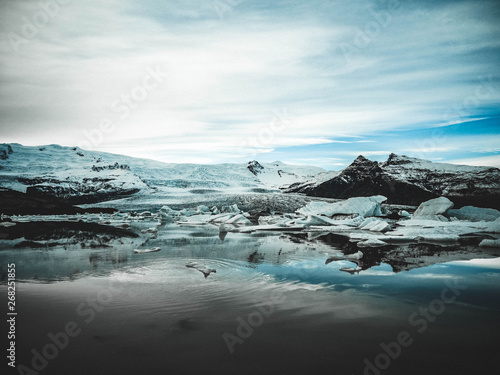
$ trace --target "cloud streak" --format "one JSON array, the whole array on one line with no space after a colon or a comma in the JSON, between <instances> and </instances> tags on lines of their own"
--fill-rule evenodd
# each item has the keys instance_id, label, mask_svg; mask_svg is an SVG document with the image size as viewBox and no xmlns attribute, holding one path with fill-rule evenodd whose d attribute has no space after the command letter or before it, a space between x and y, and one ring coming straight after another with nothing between
<instances>
[{"instance_id":1,"label":"cloud streak","mask_svg":"<svg viewBox=\"0 0 500 375\"><path fill-rule=\"evenodd\" d=\"M56 143L72 145L90 141L86 135L98 130L103 119L110 119L114 128L92 147L104 151L125 150L127 154L174 162L203 160L207 162L236 161L241 143L265 130L283 107L291 115L286 127L258 149L274 160L294 147L304 153L297 158L308 159L317 151L322 162L364 151L369 155L381 155L390 148L415 150L407 131L468 121L472 118L495 119L499 114L500 91L497 69L500 62L499 11L496 1L448 1L434 2L400 1L279 1L268 3L244 1L226 9L222 17L210 1L152 1L145 4L129 1L69 2L31 39L14 51L8 33L22 34L23 23L41 10L38 4L23 0L1 4L0 81L0 134L3 141L29 144ZM113 105L125 95L132 95L142 83L150 68L168 72L168 76L124 117ZM433 145L431 158L468 159L471 155L454 155L455 145ZM476 148L489 149L490 141L479 134L475 141ZM362 147L341 148L342 142L365 142ZM392 133L389 143L372 135ZM348 56L345 46L355 53Z\"/></svg>"}]
</instances>

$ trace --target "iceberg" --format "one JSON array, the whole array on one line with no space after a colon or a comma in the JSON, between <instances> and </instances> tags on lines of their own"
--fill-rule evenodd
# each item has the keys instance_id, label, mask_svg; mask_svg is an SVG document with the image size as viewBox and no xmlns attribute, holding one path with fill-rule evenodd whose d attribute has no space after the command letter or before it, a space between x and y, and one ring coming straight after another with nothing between
<instances>
[{"instance_id":1,"label":"iceberg","mask_svg":"<svg viewBox=\"0 0 500 375\"><path fill-rule=\"evenodd\" d=\"M312 215L322 215L330 217L334 216L336 214L357 214L362 217L377 216L382 216L381 207L381 203L387 200L387 198L383 196L377 195L378 196L364 197L360 197L350 198L344 201L332 203L318 202L311 202L296 212L305 216Z\"/></svg>"},{"instance_id":2,"label":"iceberg","mask_svg":"<svg viewBox=\"0 0 500 375\"><path fill-rule=\"evenodd\" d=\"M473 222L486 221L494 221L500 217L500 211L495 209L487 208L481 208L470 206L466 206L459 209L451 209L447 212L447 216L451 218L455 218L460 220L464 220Z\"/></svg>"},{"instance_id":3,"label":"iceberg","mask_svg":"<svg viewBox=\"0 0 500 375\"><path fill-rule=\"evenodd\" d=\"M448 221L443 215L447 213L454 205L448 198L444 197L440 197L421 203L413 215L413 219Z\"/></svg>"}]
</instances>

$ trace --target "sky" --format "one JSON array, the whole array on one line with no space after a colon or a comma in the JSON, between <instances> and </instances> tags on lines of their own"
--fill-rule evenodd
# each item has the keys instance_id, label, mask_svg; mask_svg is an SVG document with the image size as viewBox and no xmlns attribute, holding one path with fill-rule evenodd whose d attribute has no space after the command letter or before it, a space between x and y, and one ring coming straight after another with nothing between
<instances>
[{"instance_id":1,"label":"sky","mask_svg":"<svg viewBox=\"0 0 500 375\"><path fill-rule=\"evenodd\" d=\"M299 1L215 0L157 1L108 0L98 1L50 0L34 1L18 0L0 2L0 143L20 143L26 145L59 144L177 163L209 163L281 160L286 163L313 165L332 170L342 169L360 154L373 160L385 160L391 152L436 161L500 167L500 2L493 0L401 0Z\"/></svg>"}]
</instances>

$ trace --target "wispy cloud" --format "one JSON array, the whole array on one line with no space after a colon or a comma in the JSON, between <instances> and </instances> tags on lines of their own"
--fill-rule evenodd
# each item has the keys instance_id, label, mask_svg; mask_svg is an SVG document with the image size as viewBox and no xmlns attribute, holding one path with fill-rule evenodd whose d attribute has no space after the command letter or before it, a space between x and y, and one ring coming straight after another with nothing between
<instances>
[{"instance_id":1,"label":"wispy cloud","mask_svg":"<svg viewBox=\"0 0 500 375\"><path fill-rule=\"evenodd\" d=\"M103 119L113 123L113 131L107 133L92 147L106 151L126 150L130 154L177 162L206 159L210 162L232 161L247 138L262 138L255 150L274 159L296 146L307 160L312 149L322 151L318 157L326 162L332 157L363 154L377 156L404 149L411 153L422 148L414 145L405 131L498 116L500 90L497 70L500 60L498 3L494 1L473 1L401 2L395 11L390 11L386 1L317 1L305 2L280 0L267 3L243 1L221 16L211 3L199 0L138 2L110 0L97 3L73 2L60 6L57 13L29 39L13 48L12 35L23 37L23 28L41 9L38 3L20 0L0 4L0 127L2 141L30 144L55 143L74 145L88 140L87 134L99 131ZM116 104L139 92L149 69L159 69L167 75L154 90L147 91L147 98L131 102L129 115L121 116ZM427 153L436 158L453 155L459 146L438 144L429 147ZM356 49L355 63L348 59L342 45ZM280 119L275 115L285 107L289 115L277 132ZM491 149L485 136L476 142L479 149ZM379 24L377 33L369 33L375 22ZM383 133L387 139L373 137Z\"/></svg>"}]
</instances>

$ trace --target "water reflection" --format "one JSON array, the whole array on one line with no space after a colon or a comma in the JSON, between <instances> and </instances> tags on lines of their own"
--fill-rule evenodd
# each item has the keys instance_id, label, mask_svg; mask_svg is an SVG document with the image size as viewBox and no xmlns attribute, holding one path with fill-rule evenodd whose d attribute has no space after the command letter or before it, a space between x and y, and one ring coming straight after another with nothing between
<instances>
[{"instance_id":1,"label":"water reflection","mask_svg":"<svg viewBox=\"0 0 500 375\"><path fill-rule=\"evenodd\" d=\"M134 223L126 229L94 223L72 222L39 222L35 223L20 223L10 228L3 228L3 238L0 242L0 259L1 263L16 262L19 271L18 278L26 280L36 280L49 282L93 275L104 275L117 269L131 269L151 265L166 259L178 258L186 259L186 263L196 260L203 260L204 264L198 268L217 269L217 262L222 260L236 269L247 268L260 272L264 269L282 267L286 269L290 280L315 280L324 270L325 283L351 276L360 276L372 269L382 266L394 273L399 273L450 261L500 257L500 249L482 248L478 246L480 238L472 236L461 238L459 243L445 246L431 243L406 243L389 245L382 248L360 248L346 236L330 233L275 232L257 233L231 233L222 240L218 228L214 226L189 227L172 224L161 225L154 231L145 230L152 223ZM163 250L156 253L134 254L134 248L142 249L158 247ZM1 280L6 281L6 271L2 269ZM281 272L269 272L276 275Z\"/></svg>"}]
</instances>

